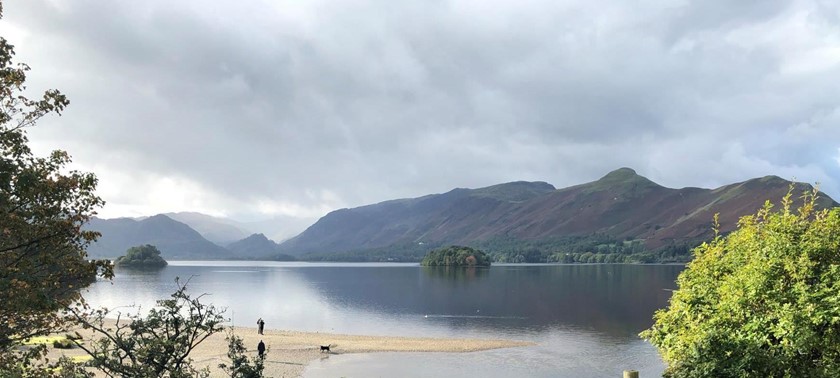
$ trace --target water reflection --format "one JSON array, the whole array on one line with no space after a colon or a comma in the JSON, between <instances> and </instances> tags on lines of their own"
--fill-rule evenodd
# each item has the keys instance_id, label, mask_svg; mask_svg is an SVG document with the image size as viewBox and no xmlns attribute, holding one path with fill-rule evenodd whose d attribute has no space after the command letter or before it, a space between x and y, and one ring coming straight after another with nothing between
<instances>
[{"instance_id":1,"label":"water reflection","mask_svg":"<svg viewBox=\"0 0 840 378\"><path fill-rule=\"evenodd\" d=\"M114 282L97 282L84 296L94 306L114 307L137 304L147 309L176 290L175 277L188 281L189 293L196 295L206 292L205 302L227 308L226 315L234 325L254 327L257 317L265 319L267 328L359 334L509 338L536 341L538 346L452 356L440 355L431 360L426 355L338 356L320 367L313 365L313 377L323 367L327 376L349 372L362 376L382 374L366 370L372 359L388 366L407 366L406 371L425 371L432 375L450 375L459 373L441 368L436 359L458 361L463 367L502 374L489 374L495 377L525 374L531 376L598 376L615 375L614 369L631 366L652 375L661 373L662 364L652 347L637 337L637 333L650 325L653 312L665 305L682 266L594 265L500 265L487 268L422 268L414 264L329 264L254 262L173 262L162 270L118 270Z\"/></svg>"},{"instance_id":2,"label":"water reflection","mask_svg":"<svg viewBox=\"0 0 840 378\"><path fill-rule=\"evenodd\" d=\"M653 311L665 305L681 266L563 265L557 266L495 266L489 269L401 268L334 268L304 269L297 271L303 279L313 284L326 301L342 309L354 309L394 315L412 314L451 328L461 328L468 323L482 327L494 327L496 332L537 332L552 327L581 328L617 337L633 336L650 325Z\"/></svg>"},{"instance_id":3,"label":"water reflection","mask_svg":"<svg viewBox=\"0 0 840 378\"><path fill-rule=\"evenodd\" d=\"M368 332L412 335L466 330L483 335L501 335L535 334L552 329L583 329L608 337L621 338L632 337L650 325L652 313L666 304L681 266L587 265L494 266L490 268L424 268L407 264L382 266L359 264L289 265L274 263L215 263L202 266L173 264L161 270L118 270L114 283L98 282L86 296L90 303L112 307L131 304L153 305L155 300L167 297L176 289L175 277L188 280L191 294L208 293L207 299L216 305L228 308L227 316L237 325L253 326L251 321L263 316L269 326L319 331Z\"/></svg>"},{"instance_id":4,"label":"water reflection","mask_svg":"<svg viewBox=\"0 0 840 378\"><path fill-rule=\"evenodd\" d=\"M451 282L473 280L479 278L487 277L491 268L485 267L460 267L440 266L430 267L432 266L421 267L422 271L431 278L439 278Z\"/></svg>"}]
</instances>

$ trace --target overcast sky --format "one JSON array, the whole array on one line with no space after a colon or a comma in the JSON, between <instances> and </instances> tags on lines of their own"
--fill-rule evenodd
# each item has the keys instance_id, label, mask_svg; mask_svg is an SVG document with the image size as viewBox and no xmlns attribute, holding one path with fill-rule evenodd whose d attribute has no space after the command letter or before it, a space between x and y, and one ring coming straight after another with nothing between
<instances>
[{"instance_id":1,"label":"overcast sky","mask_svg":"<svg viewBox=\"0 0 840 378\"><path fill-rule=\"evenodd\" d=\"M29 132L32 144L40 154L59 147L74 156L75 167L95 172L100 179L99 193L108 203L99 213L105 217L148 215L168 211L196 211L249 221L274 216L319 217L334 209L518 180L545 181L562 188L596 179L624 165L662 185L673 187L697 186L710 188L770 174L820 185L830 195L840 200L840 1L814 1L524 0L422 1L253 0L223 1L6 0L0 34L16 45L17 59L33 67L28 84L33 93L57 87L72 101L63 116L47 118Z\"/></svg>"}]
</instances>

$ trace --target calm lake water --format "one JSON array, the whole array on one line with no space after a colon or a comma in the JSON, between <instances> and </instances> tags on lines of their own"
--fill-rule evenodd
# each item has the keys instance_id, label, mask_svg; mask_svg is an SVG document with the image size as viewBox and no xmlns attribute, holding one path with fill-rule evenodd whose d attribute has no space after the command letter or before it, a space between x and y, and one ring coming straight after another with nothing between
<instances>
[{"instance_id":1,"label":"calm lake water","mask_svg":"<svg viewBox=\"0 0 840 378\"><path fill-rule=\"evenodd\" d=\"M134 304L149 307L175 290L175 278L189 279L189 293L208 293L203 302L226 308L233 325L254 327L257 318L262 317L268 329L279 329L377 335L501 338L534 341L536 346L469 353L391 353L331 355L311 364L304 373L304 377L426 377L430 376L531 377L619 377L624 369L638 369L643 377L660 376L664 366L655 349L636 335L652 324L652 312L666 305L677 276L684 266L676 265L495 265L488 269L421 268L416 264L375 264L203 261L175 261L162 270L153 272L119 270L113 282L97 282L85 296L92 305L112 308Z\"/></svg>"}]
</instances>

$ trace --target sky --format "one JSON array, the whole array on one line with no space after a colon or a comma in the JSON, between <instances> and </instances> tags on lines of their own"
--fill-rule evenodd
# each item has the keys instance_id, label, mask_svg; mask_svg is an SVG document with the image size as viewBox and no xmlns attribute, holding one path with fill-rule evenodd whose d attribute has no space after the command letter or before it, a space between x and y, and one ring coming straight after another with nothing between
<instances>
[{"instance_id":1,"label":"sky","mask_svg":"<svg viewBox=\"0 0 840 378\"><path fill-rule=\"evenodd\" d=\"M101 217L140 216L173 211L195 211L249 222L274 217L314 220L334 209L520 180L549 182L559 188L595 180L616 168L629 167L663 186L712 188L769 174L811 183L840 201L840 1L516 0L423 1L363 0L212 1L6 0L0 34L16 46L17 60L31 65L27 90L33 95L58 87L72 102L63 115L47 117L29 131L31 145L40 155L57 148L71 153L74 168L94 172L99 178L98 194L108 203L99 212Z\"/></svg>"}]
</instances>

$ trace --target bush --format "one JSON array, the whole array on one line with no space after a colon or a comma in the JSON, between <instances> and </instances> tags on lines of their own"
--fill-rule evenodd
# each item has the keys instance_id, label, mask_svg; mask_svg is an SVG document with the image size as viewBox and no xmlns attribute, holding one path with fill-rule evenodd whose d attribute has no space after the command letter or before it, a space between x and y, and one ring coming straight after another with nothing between
<instances>
[{"instance_id":1,"label":"bush","mask_svg":"<svg viewBox=\"0 0 840 378\"><path fill-rule=\"evenodd\" d=\"M247 349L244 344L243 339L230 331L226 337L229 349L227 355L231 363L222 363L218 365L230 378L260 378L264 377L264 363L268 353L268 348L262 356L253 357L248 357L247 353Z\"/></svg>"},{"instance_id":2,"label":"bush","mask_svg":"<svg viewBox=\"0 0 840 378\"><path fill-rule=\"evenodd\" d=\"M53 347L59 349L69 349L73 348L74 344L72 340L65 338L63 339L58 339L54 341L53 342Z\"/></svg>"},{"instance_id":3,"label":"bush","mask_svg":"<svg viewBox=\"0 0 840 378\"><path fill-rule=\"evenodd\" d=\"M158 300L156 306L147 311L144 317L139 311L135 314L114 313L106 309L94 310L88 308L78 309L70 309L74 318L85 328L100 336L98 340L87 344L78 343L79 348L92 357L88 364L109 377L135 378L158 377L180 378L193 377L207 377L209 372L207 368L197 369L189 355L200 344L212 335L224 329L222 311L211 305L204 305L200 300L204 295L192 297L188 294L185 286L176 278L178 289L167 299ZM106 318L110 315L117 315L120 320L113 326L107 325Z\"/></svg>"},{"instance_id":4,"label":"bush","mask_svg":"<svg viewBox=\"0 0 840 378\"><path fill-rule=\"evenodd\" d=\"M738 229L726 237L718 237L694 250L695 258L677 280L679 289L674 292L668 308L656 312L654 325L641 335L658 348L668 366L664 376L671 377L840 377L840 208L814 212L816 192L805 196L805 204L795 212L790 210L790 193L784 197L780 211L773 211L769 202L754 215L743 217L739 222Z\"/></svg>"}]
</instances>

